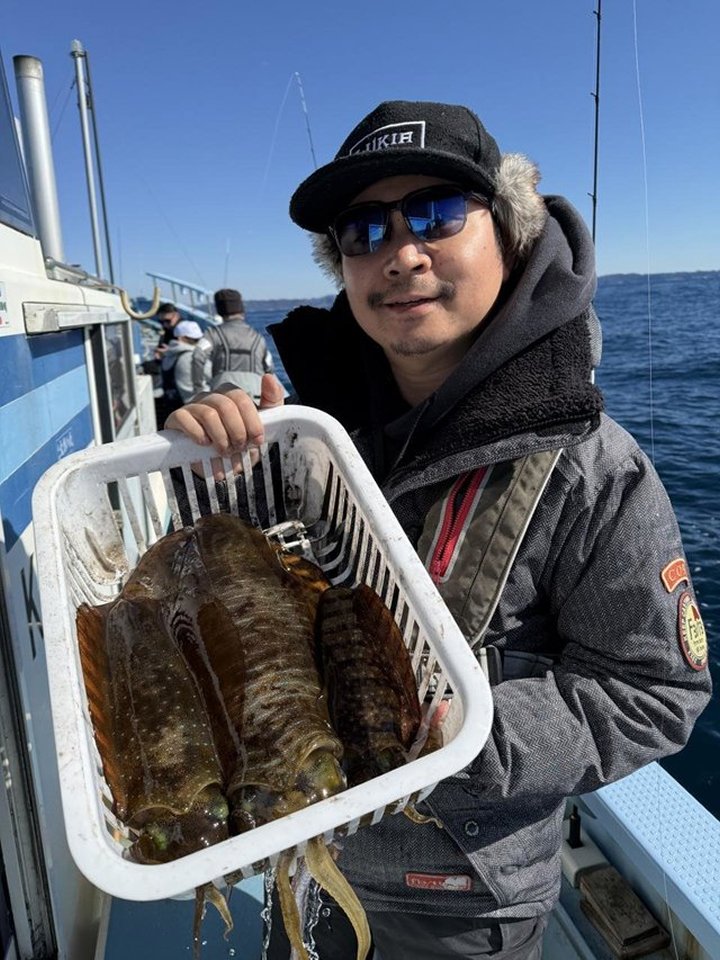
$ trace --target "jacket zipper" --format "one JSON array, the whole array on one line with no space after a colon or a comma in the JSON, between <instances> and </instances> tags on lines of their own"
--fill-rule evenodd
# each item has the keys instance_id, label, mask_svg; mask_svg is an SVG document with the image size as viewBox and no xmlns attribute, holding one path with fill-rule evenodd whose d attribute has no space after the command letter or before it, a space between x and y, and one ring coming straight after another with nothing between
<instances>
[{"instance_id":1,"label":"jacket zipper","mask_svg":"<svg viewBox=\"0 0 720 960\"><path fill-rule=\"evenodd\" d=\"M431 578L436 585L442 580L448 569L476 493L487 471L487 467L482 467L476 470L460 475L450 490L442 515L440 532L428 567Z\"/></svg>"}]
</instances>

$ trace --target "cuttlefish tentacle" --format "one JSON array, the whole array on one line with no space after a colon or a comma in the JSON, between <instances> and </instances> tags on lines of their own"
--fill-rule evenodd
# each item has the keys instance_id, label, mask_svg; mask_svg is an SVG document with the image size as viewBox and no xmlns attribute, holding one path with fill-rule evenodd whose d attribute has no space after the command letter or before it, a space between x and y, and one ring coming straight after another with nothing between
<instances>
[{"instance_id":1,"label":"cuttlefish tentacle","mask_svg":"<svg viewBox=\"0 0 720 960\"><path fill-rule=\"evenodd\" d=\"M226 941L234 925L226 898L211 881L196 888L195 895L195 904L193 924L193 960L199 960L201 951L200 931L205 911L205 904L210 901L217 909L225 925L224 937Z\"/></svg>"},{"instance_id":2,"label":"cuttlefish tentacle","mask_svg":"<svg viewBox=\"0 0 720 960\"><path fill-rule=\"evenodd\" d=\"M279 899L279 903L286 932L294 955L300 960L308 960L308 954L302 938L302 925L298 908L289 879L289 869L292 858L291 852L285 851L279 859L276 871L275 881Z\"/></svg>"},{"instance_id":3,"label":"cuttlefish tentacle","mask_svg":"<svg viewBox=\"0 0 720 960\"><path fill-rule=\"evenodd\" d=\"M402 813L415 824L423 825L428 823L433 824L440 829L444 829L444 824L436 816L421 814L417 809L414 802L411 801L403 808Z\"/></svg>"},{"instance_id":4,"label":"cuttlefish tentacle","mask_svg":"<svg viewBox=\"0 0 720 960\"><path fill-rule=\"evenodd\" d=\"M315 837L308 841L304 856L308 870L317 883L325 889L345 912L353 927L357 940L357 960L365 960L371 948L371 936L365 911L354 891L337 866L321 837Z\"/></svg>"}]
</instances>

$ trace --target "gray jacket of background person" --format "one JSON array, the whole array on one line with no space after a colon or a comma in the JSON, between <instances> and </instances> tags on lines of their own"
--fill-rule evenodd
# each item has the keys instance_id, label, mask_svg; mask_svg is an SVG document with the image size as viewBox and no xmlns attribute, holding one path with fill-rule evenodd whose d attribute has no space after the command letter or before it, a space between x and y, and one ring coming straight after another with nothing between
<instances>
[{"instance_id":1,"label":"gray jacket of background person","mask_svg":"<svg viewBox=\"0 0 720 960\"><path fill-rule=\"evenodd\" d=\"M264 337L242 318L225 320L220 326L206 328L202 339L196 344L192 367L194 393L206 389L214 389L224 382L235 383L259 399L261 376L273 370L272 357ZM205 373L208 360L210 368L209 379Z\"/></svg>"},{"instance_id":2,"label":"gray jacket of background person","mask_svg":"<svg viewBox=\"0 0 720 960\"><path fill-rule=\"evenodd\" d=\"M671 591L661 572L684 554L675 516L655 469L633 438L605 414L591 373L601 357L599 329L591 304L596 285L592 244L584 223L566 200L548 196L549 220L522 273L455 373L419 408L404 412L395 395L395 419L377 419L392 406L394 387L383 356L355 324L342 292L330 312L305 307L271 329L299 402L325 409L347 426L409 537L424 558L436 529L440 502L460 473L549 450L562 451L526 532L482 643L496 650L503 669L493 689L494 718L490 736L474 761L462 772L441 782L419 808L444 823L417 825L401 815L391 815L347 838L338 863L368 910L508 918L540 915L552 908L559 894L561 830L566 798L595 790L682 748L711 693L708 667L690 664L681 650L678 614L682 596L696 604L689 575ZM476 581L480 559L473 547L471 527L455 564L440 588L469 642L478 624ZM312 356L323 342L322 375Z\"/></svg>"},{"instance_id":3,"label":"gray jacket of background person","mask_svg":"<svg viewBox=\"0 0 720 960\"><path fill-rule=\"evenodd\" d=\"M174 379L174 386L183 404L188 402L196 392L193 385L192 365L196 344L183 342L174 338L169 344L166 351L161 359L161 370L166 374L171 372ZM207 369L209 373L209 364Z\"/></svg>"}]
</instances>

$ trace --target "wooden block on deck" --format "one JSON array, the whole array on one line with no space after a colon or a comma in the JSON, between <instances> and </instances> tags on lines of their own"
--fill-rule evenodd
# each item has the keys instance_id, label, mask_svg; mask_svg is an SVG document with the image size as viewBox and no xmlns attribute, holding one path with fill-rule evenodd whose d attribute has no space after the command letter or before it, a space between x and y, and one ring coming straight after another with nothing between
<instances>
[{"instance_id":1,"label":"wooden block on deck","mask_svg":"<svg viewBox=\"0 0 720 960\"><path fill-rule=\"evenodd\" d=\"M669 935L645 906L623 877L611 865L591 869L580 876L579 887L583 897L580 906L608 943L614 954L623 960L640 957L661 949L669 943Z\"/></svg>"}]
</instances>

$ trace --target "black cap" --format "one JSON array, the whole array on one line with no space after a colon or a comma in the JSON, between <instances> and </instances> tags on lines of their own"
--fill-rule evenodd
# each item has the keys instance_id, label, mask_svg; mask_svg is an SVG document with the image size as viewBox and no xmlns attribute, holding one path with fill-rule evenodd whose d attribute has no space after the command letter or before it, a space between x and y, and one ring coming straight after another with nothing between
<instances>
[{"instance_id":1,"label":"black cap","mask_svg":"<svg viewBox=\"0 0 720 960\"><path fill-rule=\"evenodd\" d=\"M215 307L218 314L222 317L227 317L236 314L244 313L244 306L242 297L239 291L231 288L224 288L215 292L214 297Z\"/></svg>"},{"instance_id":2,"label":"black cap","mask_svg":"<svg viewBox=\"0 0 720 960\"><path fill-rule=\"evenodd\" d=\"M316 170L297 188L290 201L290 216L300 227L323 234L338 215L358 193L378 180L395 175L416 174L442 177L476 189L490 199L494 196L494 178L502 157L497 144L474 113L464 106L429 102L387 101L382 103L360 122L346 139L332 162Z\"/></svg>"},{"instance_id":3,"label":"black cap","mask_svg":"<svg viewBox=\"0 0 720 960\"><path fill-rule=\"evenodd\" d=\"M156 315L167 314L177 312L177 308L174 303L168 302L164 302L159 305Z\"/></svg>"}]
</instances>

